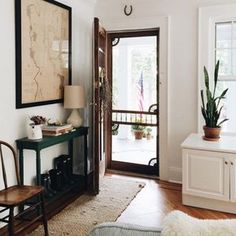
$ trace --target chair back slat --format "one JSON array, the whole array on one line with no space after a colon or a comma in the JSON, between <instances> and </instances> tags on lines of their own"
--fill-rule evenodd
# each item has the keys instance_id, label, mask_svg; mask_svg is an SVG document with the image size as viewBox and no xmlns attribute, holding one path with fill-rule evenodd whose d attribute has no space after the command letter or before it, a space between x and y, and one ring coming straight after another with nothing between
<instances>
[{"instance_id":1,"label":"chair back slat","mask_svg":"<svg viewBox=\"0 0 236 236\"><path fill-rule=\"evenodd\" d=\"M0 145L0 155L1 161L2 171L4 183L5 189L8 187L7 183L7 179L5 167L3 156L2 147L2 145Z\"/></svg>"},{"instance_id":2,"label":"chair back slat","mask_svg":"<svg viewBox=\"0 0 236 236\"><path fill-rule=\"evenodd\" d=\"M2 166L2 171L4 183L5 188L9 187L8 186L7 181L7 177L5 167L4 160L3 151L2 147L4 146L10 149L11 153L13 156L15 168L15 170L17 181L17 185L20 185L21 181L20 182L20 177L18 167L17 158L16 153L13 147L9 144L5 142L0 140L0 155Z\"/></svg>"}]
</instances>

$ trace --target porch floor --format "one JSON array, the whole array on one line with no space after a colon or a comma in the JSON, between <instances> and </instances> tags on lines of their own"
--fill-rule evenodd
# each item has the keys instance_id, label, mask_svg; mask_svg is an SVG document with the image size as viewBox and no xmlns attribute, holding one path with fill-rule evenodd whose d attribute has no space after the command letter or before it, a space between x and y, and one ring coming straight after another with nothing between
<instances>
[{"instance_id":1,"label":"porch floor","mask_svg":"<svg viewBox=\"0 0 236 236\"><path fill-rule=\"evenodd\" d=\"M112 136L112 159L113 161L117 161L131 163L146 165L148 165L150 159L156 157L156 139L154 136L152 139L148 140L144 138L140 140L135 140L134 138L128 139L121 139L116 136Z\"/></svg>"}]
</instances>

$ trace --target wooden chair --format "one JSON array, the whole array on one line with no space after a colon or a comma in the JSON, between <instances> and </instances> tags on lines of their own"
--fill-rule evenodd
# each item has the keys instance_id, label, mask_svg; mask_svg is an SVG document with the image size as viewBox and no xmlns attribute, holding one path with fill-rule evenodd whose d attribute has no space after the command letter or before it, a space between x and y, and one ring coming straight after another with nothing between
<instances>
[{"instance_id":1,"label":"wooden chair","mask_svg":"<svg viewBox=\"0 0 236 236\"><path fill-rule=\"evenodd\" d=\"M2 213L9 209L9 214L1 218L0 217L0 222L8 223L8 231L10 236L14 236L15 235L32 224L38 220L42 220L44 227L44 232L46 236L48 235L47 220L45 212L43 190L44 192L43 186L29 186L21 185L17 162L16 153L13 147L4 141L0 141L0 159L1 165L4 184L4 189L0 191L0 206L1 208L0 213ZM7 181L7 177L4 160L6 159L6 156L9 157L9 154L13 156L17 181L17 185L12 186L8 187ZM15 230L17 228L15 225L17 219L23 220L27 220L29 222L26 224L21 224L26 227ZM34 219L30 219L26 219L27 213L30 218L29 213L34 213L35 210L35 215ZM14 208L19 206L19 213L16 215L14 215ZM28 206L28 208L24 209L24 206Z\"/></svg>"}]
</instances>

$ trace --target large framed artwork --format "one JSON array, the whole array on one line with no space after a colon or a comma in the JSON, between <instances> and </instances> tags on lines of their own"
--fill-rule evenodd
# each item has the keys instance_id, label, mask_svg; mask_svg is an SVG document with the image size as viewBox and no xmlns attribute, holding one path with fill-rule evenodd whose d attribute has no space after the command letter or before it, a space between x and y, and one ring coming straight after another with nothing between
<instances>
[{"instance_id":1,"label":"large framed artwork","mask_svg":"<svg viewBox=\"0 0 236 236\"><path fill-rule=\"evenodd\" d=\"M63 89L65 85L71 85L71 8L53 0L15 0L16 54L16 108L21 108L49 104L63 102Z\"/></svg>"}]
</instances>

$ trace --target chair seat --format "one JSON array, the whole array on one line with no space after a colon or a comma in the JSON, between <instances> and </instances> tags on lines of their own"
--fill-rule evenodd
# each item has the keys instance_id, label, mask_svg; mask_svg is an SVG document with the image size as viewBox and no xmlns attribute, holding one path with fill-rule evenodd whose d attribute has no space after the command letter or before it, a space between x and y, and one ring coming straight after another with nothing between
<instances>
[{"instance_id":1,"label":"chair seat","mask_svg":"<svg viewBox=\"0 0 236 236\"><path fill-rule=\"evenodd\" d=\"M12 186L8 188L0 191L0 206L4 206L8 207L11 206L15 206L22 203L31 198L39 194L43 191L43 187L41 186Z\"/></svg>"}]
</instances>

